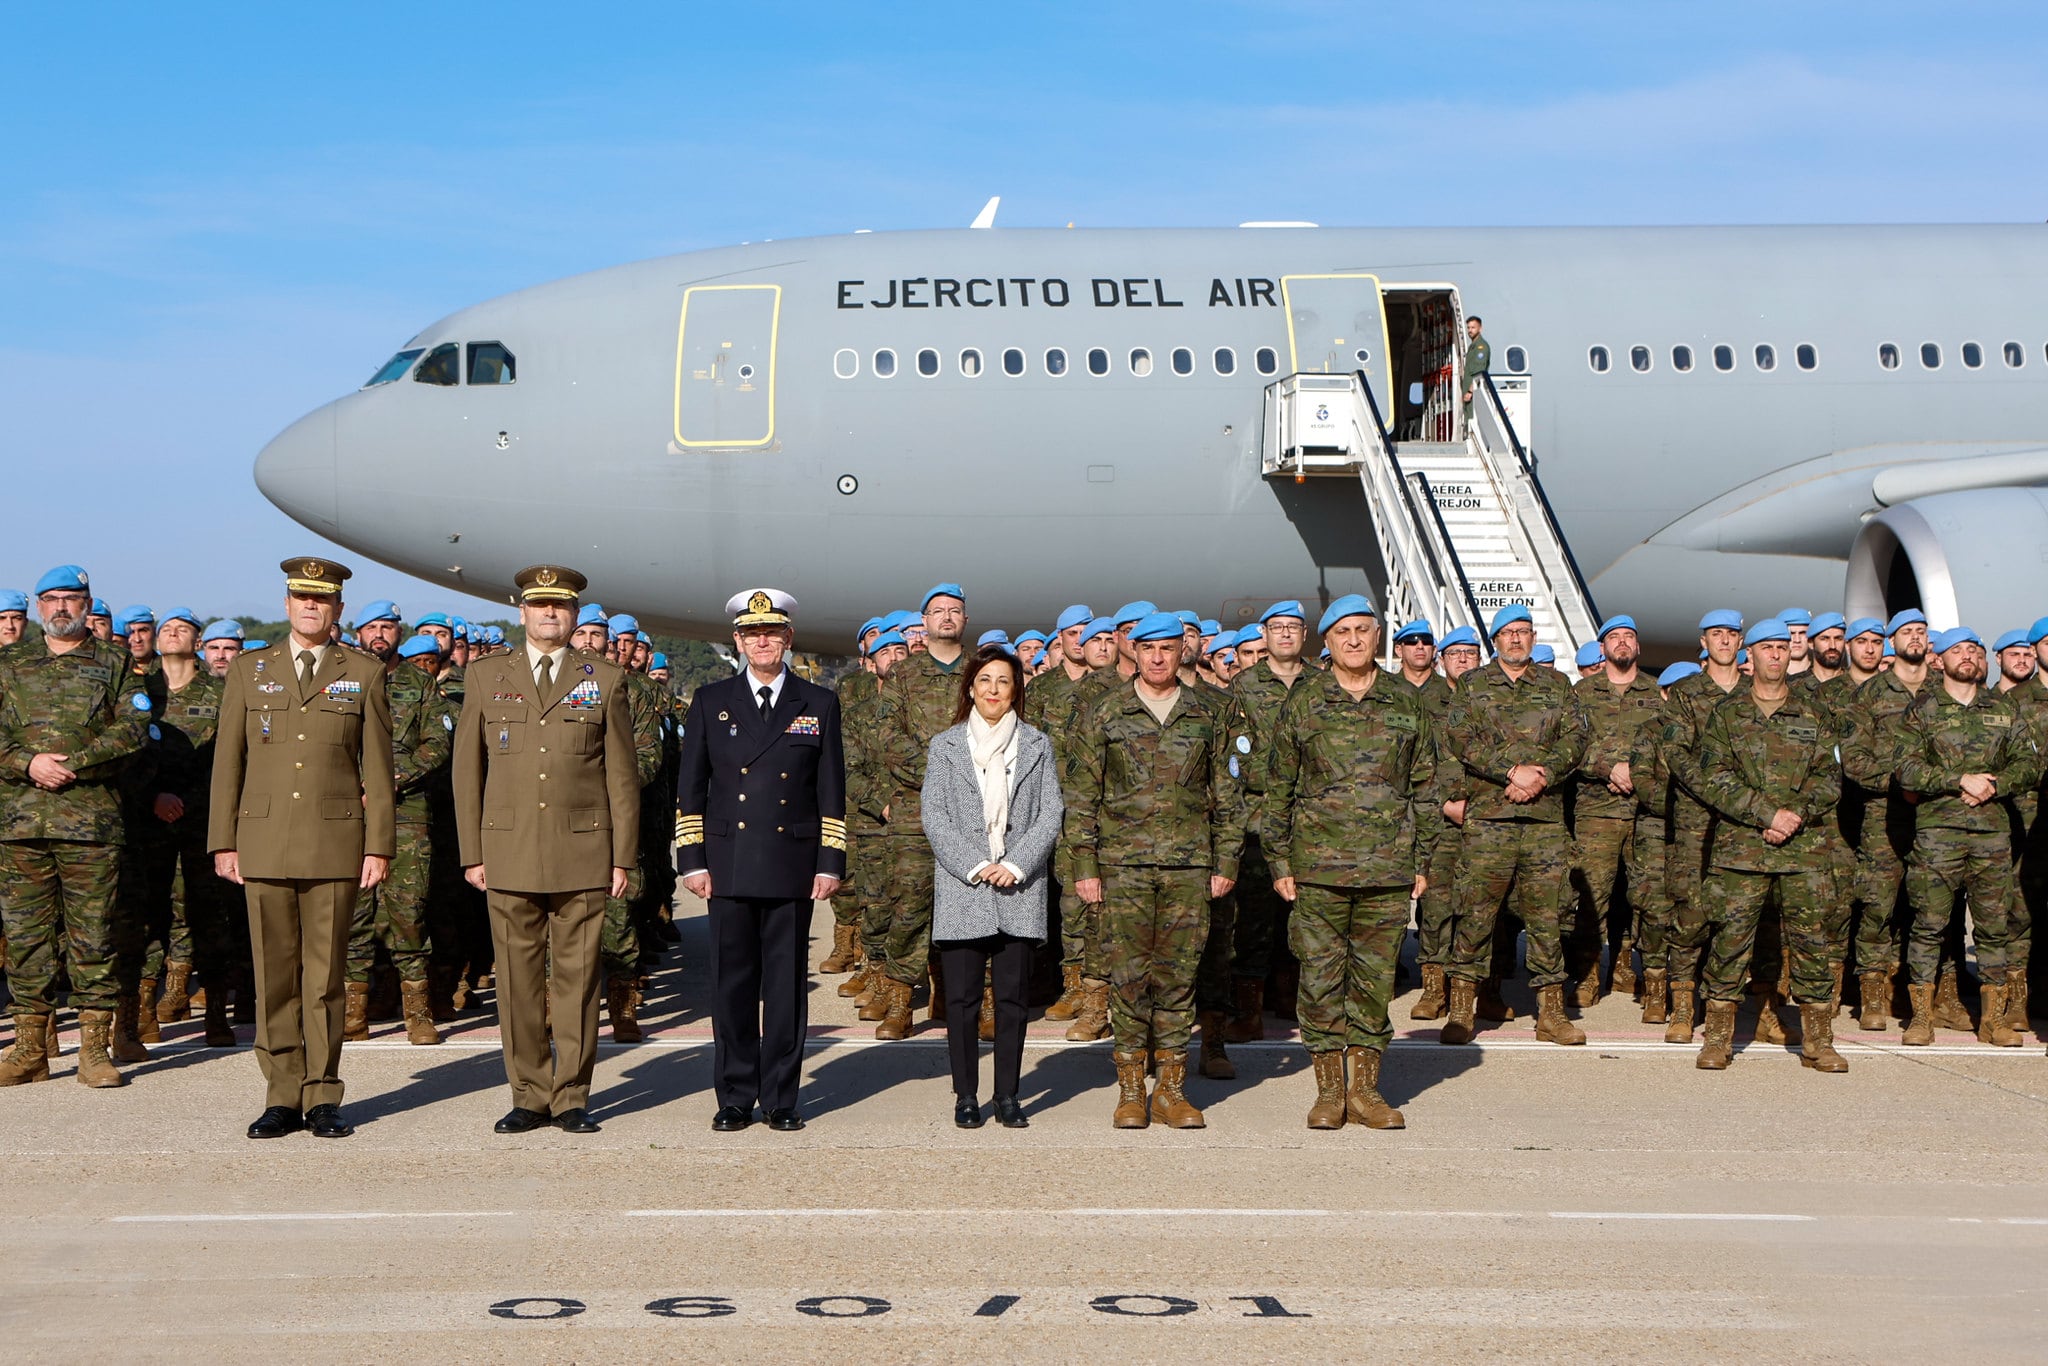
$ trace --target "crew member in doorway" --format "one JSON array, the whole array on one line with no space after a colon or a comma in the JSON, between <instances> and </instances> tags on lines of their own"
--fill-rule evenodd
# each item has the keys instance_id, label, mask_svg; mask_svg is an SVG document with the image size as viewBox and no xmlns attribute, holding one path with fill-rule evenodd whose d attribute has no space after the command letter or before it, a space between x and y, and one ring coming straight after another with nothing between
<instances>
[{"instance_id":1,"label":"crew member in doorway","mask_svg":"<svg viewBox=\"0 0 2048 1366\"><path fill-rule=\"evenodd\" d=\"M1474 315L1466 319L1468 345L1463 355L1462 372L1464 380L1463 403L1463 415L1468 422L1472 417L1474 392L1481 376L1488 372L1490 365L1490 347L1483 335L1481 317Z\"/></svg>"}]
</instances>

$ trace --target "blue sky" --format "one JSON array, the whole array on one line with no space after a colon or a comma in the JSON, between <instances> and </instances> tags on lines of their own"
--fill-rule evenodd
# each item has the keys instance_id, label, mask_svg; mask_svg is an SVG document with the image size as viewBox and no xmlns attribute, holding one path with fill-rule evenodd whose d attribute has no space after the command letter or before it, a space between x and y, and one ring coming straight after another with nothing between
<instances>
[{"instance_id":1,"label":"blue sky","mask_svg":"<svg viewBox=\"0 0 2048 1366\"><path fill-rule=\"evenodd\" d=\"M108 598L269 614L278 600L277 560L320 544L260 498L248 474L255 451L290 420L359 384L403 339L451 309L562 275L651 255L769 237L963 224L995 193L1006 225L1214 225L1268 217L1351 224L2041 221L2048 216L2048 11L2038 4L1553 4L1129 3L981 5L526 5L9 7L0 12L0 465L9 475L0 585L25 585L53 562L85 562ZM392 595L412 612L458 603L443 592L361 561L352 601Z\"/></svg>"}]
</instances>

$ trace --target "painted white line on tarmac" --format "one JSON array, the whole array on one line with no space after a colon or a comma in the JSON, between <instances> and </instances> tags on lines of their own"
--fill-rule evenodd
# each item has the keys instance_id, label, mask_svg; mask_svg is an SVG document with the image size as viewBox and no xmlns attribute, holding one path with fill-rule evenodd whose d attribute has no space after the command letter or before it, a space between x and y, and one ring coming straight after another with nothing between
<instances>
[{"instance_id":1,"label":"painted white line on tarmac","mask_svg":"<svg viewBox=\"0 0 2048 1366\"><path fill-rule=\"evenodd\" d=\"M1552 1219L1595 1220L1750 1222L1815 1222L1819 1217L1801 1214L1759 1213L1605 1212L1553 1211L1548 1213Z\"/></svg>"},{"instance_id":2,"label":"painted white line on tarmac","mask_svg":"<svg viewBox=\"0 0 2048 1366\"><path fill-rule=\"evenodd\" d=\"M1586 1057L1620 1052L1693 1056L1698 1052L1698 1044L1673 1044L1635 1039L1603 1039L1593 1035L1584 1047L1564 1047L1532 1039L1481 1040L1469 1045L1443 1045L1432 1039L1395 1038L1390 1045L1395 1051L1441 1051L1473 1054L1520 1052ZM1894 1045L1835 1038L1837 1050L1856 1056L1905 1060L1924 1057L1961 1057L2039 1062L2032 1050L1999 1049L1984 1045L1936 1045L1905 1050ZM825 1036L806 1039L807 1050L884 1048L893 1049L943 1049L948 1045L943 1032L897 1041ZM635 1045L600 1041L600 1053L709 1048L713 1041L708 1034L698 1037L649 1039ZM1109 1039L1090 1043L1026 1038L1027 1050L1056 1051L1075 1049L1109 1052L1114 1046ZM1798 1060L1797 1047L1746 1044L1735 1049L1737 1058ZM152 1053L216 1052L229 1057L251 1051L249 1045L217 1050L198 1043L175 1042L149 1045ZM1266 1053L1300 1053L1303 1045L1293 1039L1228 1045L1231 1052ZM400 1039L345 1043L345 1051L421 1052L421 1048ZM498 1040L447 1039L437 1047L441 1052L469 1051L498 1052L501 1046Z\"/></svg>"},{"instance_id":3,"label":"painted white line on tarmac","mask_svg":"<svg viewBox=\"0 0 2048 1366\"><path fill-rule=\"evenodd\" d=\"M251 1212L129 1215L111 1216L109 1223L225 1223L355 1221L404 1219L476 1219L521 1216L519 1211L335 1211L331 1212Z\"/></svg>"}]
</instances>

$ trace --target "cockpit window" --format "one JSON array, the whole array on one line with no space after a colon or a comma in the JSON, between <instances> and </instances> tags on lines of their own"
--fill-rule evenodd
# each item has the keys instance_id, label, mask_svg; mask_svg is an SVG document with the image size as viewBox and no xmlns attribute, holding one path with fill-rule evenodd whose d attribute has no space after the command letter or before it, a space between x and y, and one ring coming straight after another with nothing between
<instances>
[{"instance_id":1,"label":"cockpit window","mask_svg":"<svg viewBox=\"0 0 2048 1366\"><path fill-rule=\"evenodd\" d=\"M468 383L472 385L492 385L511 384L516 381L516 361L514 355L500 342L475 342L468 345Z\"/></svg>"},{"instance_id":2,"label":"cockpit window","mask_svg":"<svg viewBox=\"0 0 2048 1366\"><path fill-rule=\"evenodd\" d=\"M413 376L416 382L445 386L455 386L459 381L459 347L451 342L434 347L420 364Z\"/></svg>"},{"instance_id":3,"label":"cockpit window","mask_svg":"<svg viewBox=\"0 0 2048 1366\"><path fill-rule=\"evenodd\" d=\"M382 366L363 387L367 388L391 382L403 377L413 364L423 353L422 349L415 348L400 351Z\"/></svg>"}]
</instances>

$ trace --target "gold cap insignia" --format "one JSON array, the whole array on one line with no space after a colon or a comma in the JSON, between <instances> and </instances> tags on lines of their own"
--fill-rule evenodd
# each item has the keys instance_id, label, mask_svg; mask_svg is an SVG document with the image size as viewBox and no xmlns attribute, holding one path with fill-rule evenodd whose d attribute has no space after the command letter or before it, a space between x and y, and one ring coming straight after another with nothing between
<instances>
[{"instance_id":1,"label":"gold cap insignia","mask_svg":"<svg viewBox=\"0 0 2048 1366\"><path fill-rule=\"evenodd\" d=\"M534 581L537 585L544 587L554 587L558 580L558 576L552 568L542 568L535 574Z\"/></svg>"},{"instance_id":2,"label":"gold cap insignia","mask_svg":"<svg viewBox=\"0 0 2048 1366\"><path fill-rule=\"evenodd\" d=\"M758 614L765 614L773 611L773 605L771 600L765 592L757 591L748 599L748 612Z\"/></svg>"}]
</instances>

